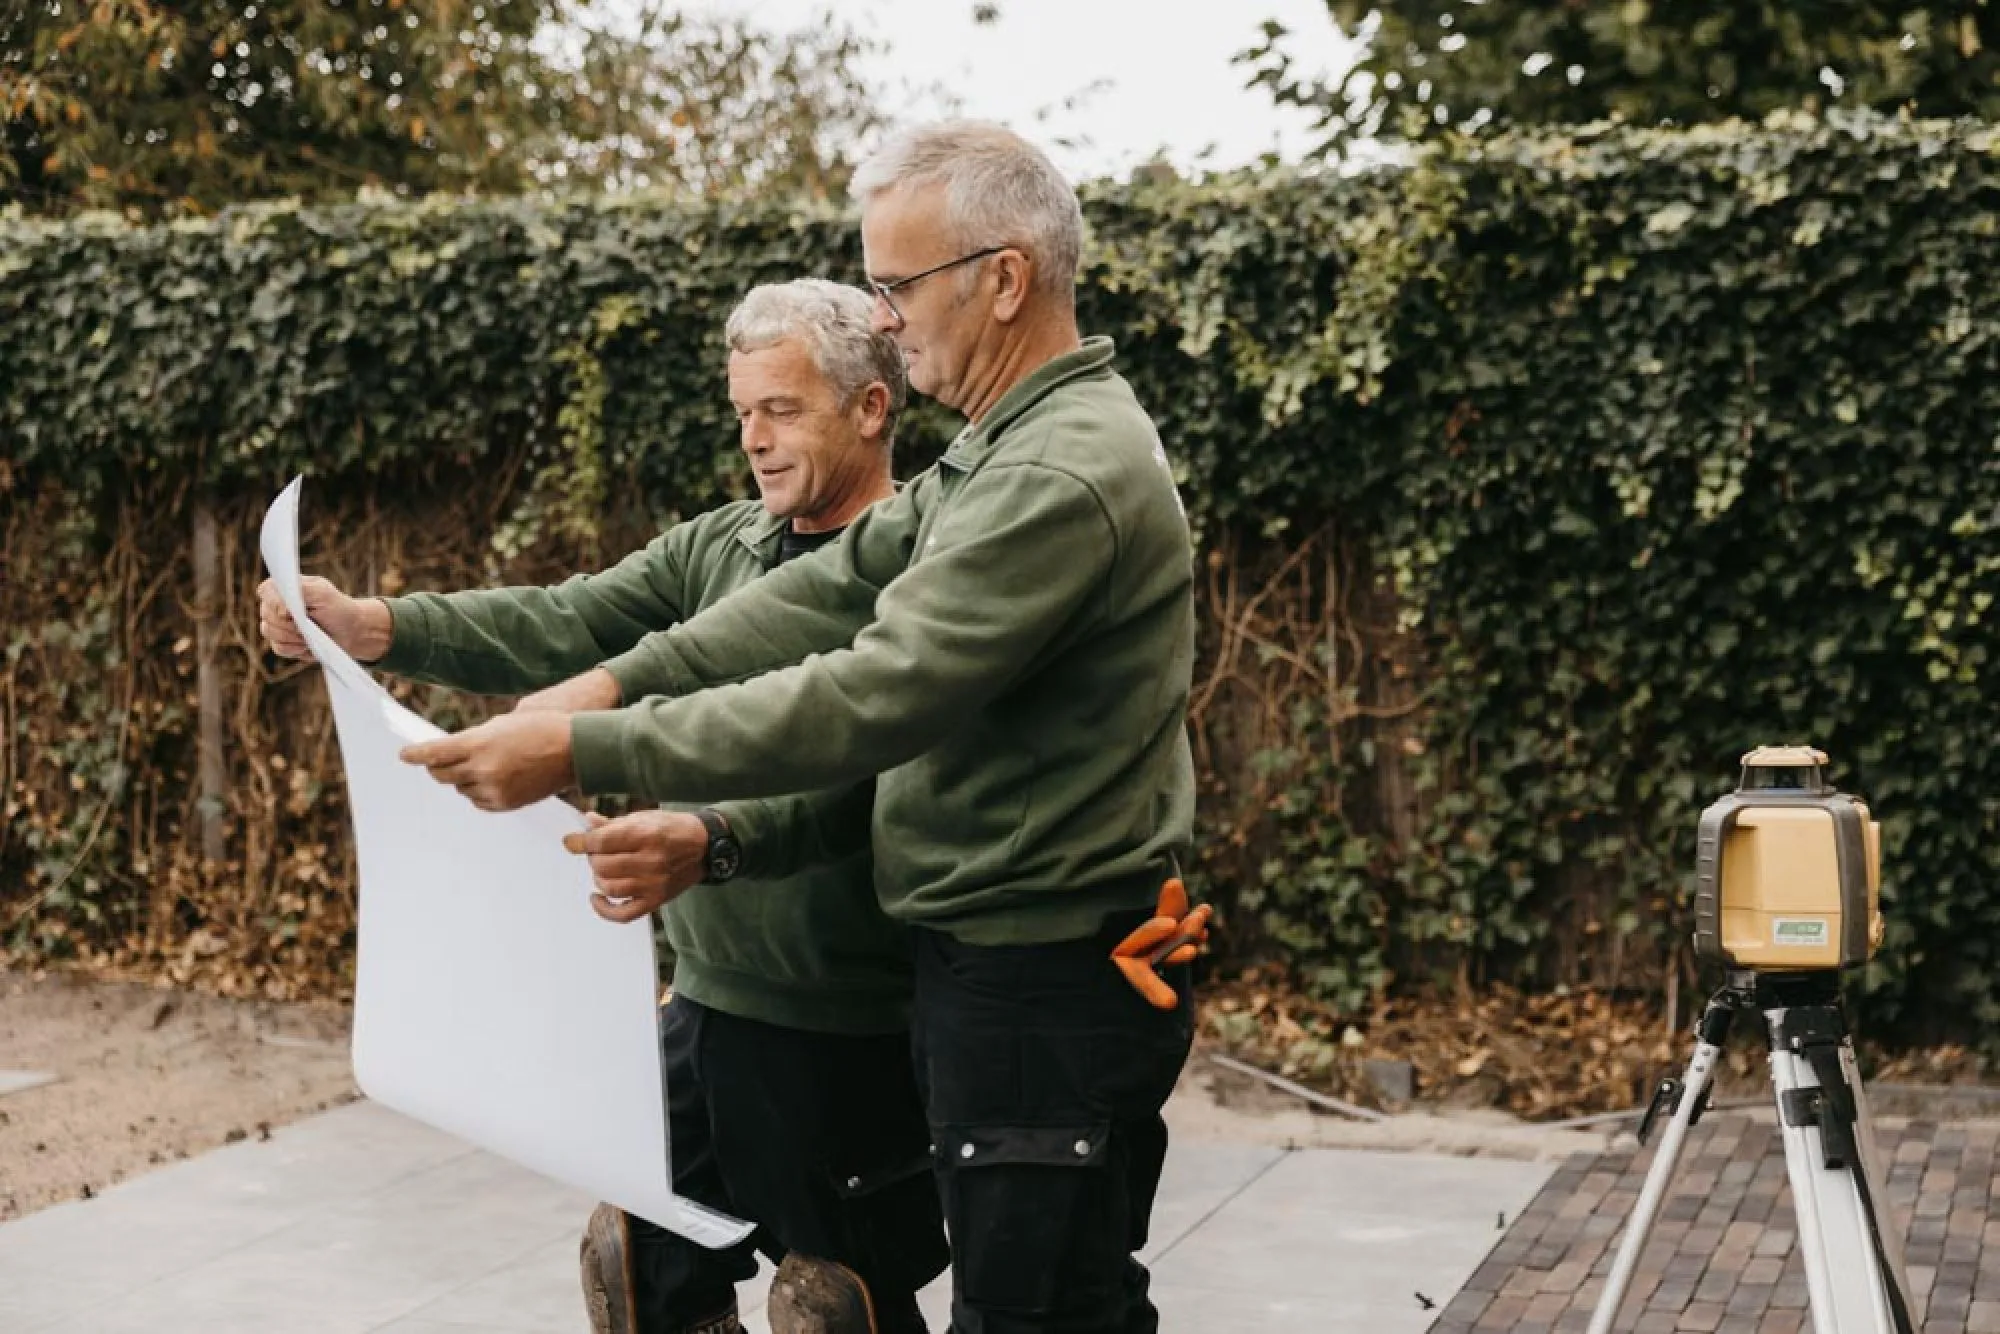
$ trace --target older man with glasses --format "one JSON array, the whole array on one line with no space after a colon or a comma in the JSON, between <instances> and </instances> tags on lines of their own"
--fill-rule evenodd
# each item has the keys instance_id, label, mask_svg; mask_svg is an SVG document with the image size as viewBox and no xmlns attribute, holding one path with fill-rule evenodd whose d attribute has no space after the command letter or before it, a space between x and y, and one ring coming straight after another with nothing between
<instances>
[{"instance_id":1,"label":"older man with glasses","mask_svg":"<svg viewBox=\"0 0 2000 1334\"><path fill-rule=\"evenodd\" d=\"M1192 1026L1185 968L1169 968L1165 1008L1141 998L1108 956L1142 922L1190 838L1195 781L1184 724L1193 657L1192 542L1155 428L1114 366L1110 341L1080 338L1073 301L1082 230L1075 193L1040 152L1000 127L952 123L899 136L856 174L876 326L896 338L913 386L969 419L935 466L859 519L816 560L790 566L554 692L574 715L506 718L406 753L486 807L509 808L579 781L584 790L710 801L879 776L873 826L878 891L890 915L913 926L916 960L913 1038L953 1250L954 1328L960 1334L1155 1331L1158 1321L1139 1262L1167 1144L1161 1111L1186 1058Z\"/></svg>"}]
</instances>

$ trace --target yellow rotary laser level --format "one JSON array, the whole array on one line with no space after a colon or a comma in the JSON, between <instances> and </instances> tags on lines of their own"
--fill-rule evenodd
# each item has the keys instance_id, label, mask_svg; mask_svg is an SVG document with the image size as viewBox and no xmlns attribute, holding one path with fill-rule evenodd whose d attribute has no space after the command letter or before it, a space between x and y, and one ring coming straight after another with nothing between
<instances>
[{"instance_id":1,"label":"yellow rotary laser level","mask_svg":"<svg viewBox=\"0 0 2000 1334\"><path fill-rule=\"evenodd\" d=\"M1811 746L1761 747L1743 756L1739 787L1703 812L1698 830L1694 944L1697 957L1733 968L1773 971L1846 968L1867 962L1881 941L1883 925L1879 909L1879 827L1862 801L1837 791L1822 777L1828 756Z\"/></svg>"},{"instance_id":2,"label":"yellow rotary laser level","mask_svg":"<svg viewBox=\"0 0 2000 1334\"><path fill-rule=\"evenodd\" d=\"M1837 792L1824 779L1825 753L1801 746L1758 748L1744 756L1739 787L1703 812L1698 831L1695 947L1699 958L1725 965L1725 980L1696 1023L1696 1049L1684 1077L1662 1079L1637 1133L1643 1145L1661 1112L1670 1116L1588 1328L1589 1334L1611 1334L1623 1310L1653 1223L1659 1214L1687 1132L1706 1108L1718 1059L1735 1015L1756 1013L1763 1023L1814 1334L1914 1334L1916 1328L1898 1228L1887 1207L1879 1153L1839 994L1840 970L1866 961L1880 943L1879 830L1864 802Z\"/></svg>"}]
</instances>

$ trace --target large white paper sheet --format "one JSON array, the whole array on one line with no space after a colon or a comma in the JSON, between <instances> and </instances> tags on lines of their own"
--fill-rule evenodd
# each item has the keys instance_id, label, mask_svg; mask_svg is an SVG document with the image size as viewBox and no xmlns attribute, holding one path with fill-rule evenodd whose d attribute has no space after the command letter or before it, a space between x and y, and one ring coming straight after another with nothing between
<instances>
[{"instance_id":1,"label":"large white paper sheet","mask_svg":"<svg viewBox=\"0 0 2000 1334\"><path fill-rule=\"evenodd\" d=\"M353 1058L356 1080L367 1096L704 1245L718 1248L743 1239L751 1226L673 1194L658 1035L656 964L649 926L609 924L590 911L588 863L560 847L563 834L587 827L577 810L554 798L510 814L487 813L396 756L404 745L444 734L396 701L304 615L297 544L298 478L279 495L265 516L259 548L273 579L325 673L345 768L357 850L359 916Z\"/></svg>"}]
</instances>

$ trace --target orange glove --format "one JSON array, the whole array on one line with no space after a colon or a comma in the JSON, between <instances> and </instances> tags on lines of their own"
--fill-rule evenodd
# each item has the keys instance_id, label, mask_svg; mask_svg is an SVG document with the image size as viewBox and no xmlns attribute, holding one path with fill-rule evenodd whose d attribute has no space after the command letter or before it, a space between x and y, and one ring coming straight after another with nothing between
<instances>
[{"instance_id":1,"label":"orange glove","mask_svg":"<svg viewBox=\"0 0 2000 1334\"><path fill-rule=\"evenodd\" d=\"M1206 903L1190 910L1184 883L1177 877L1166 880L1159 897L1156 915L1130 932L1112 951L1112 961L1138 993L1157 1009L1170 1010L1178 1006L1178 994L1155 971L1160 964L1175 965L1191 962L1205 942L1212 909Z\"/></svg>"}]
</instances>

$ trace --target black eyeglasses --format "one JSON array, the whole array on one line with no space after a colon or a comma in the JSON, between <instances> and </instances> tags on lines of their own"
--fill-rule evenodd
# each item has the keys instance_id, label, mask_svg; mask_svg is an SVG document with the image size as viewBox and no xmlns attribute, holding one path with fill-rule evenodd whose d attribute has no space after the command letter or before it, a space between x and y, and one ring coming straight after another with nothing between
<instances>
[{"instance_id":1,"label":"black eyeglasses","mask_svg":"<svg viewBox=\"0 0 2000 1334\"><path fill-rule=\"evenodd\" d=\"M931 276L1002 252L1013 247L1003 245L990 247L946 262L923 271L891 282L882 282L871 277L867 278L868 285L879 299L887 306L899 325L903 322L904 318L893 297L894 293Z\"/></svg>"}]
</instances>

